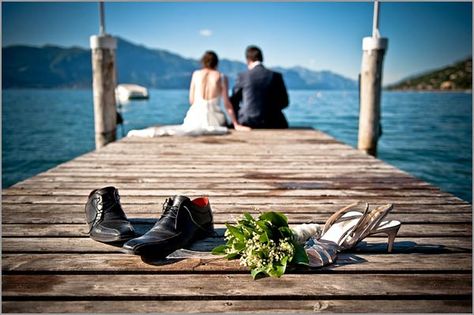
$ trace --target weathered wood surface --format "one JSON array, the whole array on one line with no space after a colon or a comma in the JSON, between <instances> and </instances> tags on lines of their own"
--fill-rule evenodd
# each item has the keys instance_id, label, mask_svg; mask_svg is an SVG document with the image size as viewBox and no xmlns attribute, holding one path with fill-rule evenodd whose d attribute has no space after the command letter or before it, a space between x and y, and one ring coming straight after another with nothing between
<instances>
[{"instance_id":1,"label":"weathered wood surface","mask_svg":"<svg viewBox=\"0 0 474 315\"><path fill-rule=\"evenodd\" d=\"M53 253L98 252L102 253L113 252L121 252L118 247L102 244L94 241L88 238L68 237L5 237L3 240L2 249L4 253L20 253L24 252L33 253ZM471 245L471 239L468 237L455 237L451 236L443 238L438 237L436 238L430 237L428 238L398 237L394 244L394 248L397 252L410 253L420 252L427 253L441 253L463 251L470 251ZM370 246L362 246L362 244L354 249L354 252L361 250L368 252L385 253L386 249L386 238L372 237L365 240ZM222 239L208 239L199 242L189 248L193 249L210 251L213 247L222 244Z\"/></svg>"},{"instance_id":2,"label":"weathered wood surface","mask_svg":"<svg viewBox=\"0 0 474 315\"><path fill-rule=\"evenodd\" d=\"M58 236L75 237L84 237L88 231L88 227L83 224L60 224L55 225L47 224L4 224L2 232L4 237L18 236L19 237L24 236L33 237L37 236L42 237L54 237ZM448 236L471 236L471 224L419 224L406 224L402 225L397 235L401 237L406 236L422 237L423 236L439 237ZM152 227L155 220L146 221L140 222L138 219L134 226L138 232L145 232ZM224 225L215 223L215 227L223 229ZM239 216L233 215L228 217L233 221ZM398 218L395 214L388 218ZM302 224L311 220L302 220ZM316 220L316 223L324 223L319 220ZM157 214L150 213L147 217ZM295 220L296 223L301 220ZM308 216L307 218L312 218Z\"/></svg>"},{"instance_id":3,"label":"weathered wood surface","mask_svg":"<svg viewBox=\"0 0 474 315\"><path fill-rule=\"evenodd\" d=\"M5 254L3 258L3 268L17 274L38 272L47 273L57 272L70 273L97 273L101 272L140 273L149 272L154 274L161 273L220 272L247 272L245 267L239 265L238 260L230 261L212 258L208 254L207 258L192 258L184 259L176 258L172 264L161 261L144 261L138 256L129 255L124 257L122 253L94 253L86 252L82 246L83 253L51 254L44 253L26 254ZM379 251L371 253L367 249L362 253L355 252L351 253L343 253L339 255L336 263L322 268L313 268L299 267L292 270L309 274L314 273L318 274L328 271L343 273L351 271L356 273L361 271L361 263L364 268L380 272L399 272L403 271L430 272L458 272L471 273L471 258L470 247L465 247L464 252L450 252L438 255L438 258L443 260L444 264L440 264L436 261L425 259L426 253L404 253L400 245L396 254L388 255L380 251L386 249L379 245ZM412 264L414 260L418 261L417 265Z\"/></svg>"},{"instance_id":4,"label":"weathered wood surface","mask_svg":"<svg viewBox=\"0 0 474 315\"><path fill-rule=\"evenodd\" d=\"M313 313L317 312L346 313L396 313L402 310L406 313L425 313L430 311L441 312L448 310L452 313L467 312L471 307L471 299L455 300L438 299L434 300L376 300L372 299L329 300L325 299L283 300L279 298L276 300L262 299L231 300L227 299L219 300L188 300L184 302L179 300L131 300L123 301L123 299L118 300L84 301L23 301L19 303L15 301L9 301L3 302L3 311L19 313L32 312L59 313L69 312L74 313L110 313L114 311L121 313L145 313L149 312L158 313L194 313L198 312L215 313L225 312L236 313L264 313L268 314L270 309L273 313Z\"/></svg>"},{"instance_id":5,"label":"weathered wood surface","mask_svg":"<svg viewBox=\"0 0 474 315\"><path fill-rule=\"evenodd\" d=\"M471 295L471 281L465 274L453 274L448 277L442 274L352 274L288 274L280 279L266 278L255 281L246 274L192 274L182 273L170 275L164 274L102 275L98 274L90 275L4 275L3 293L5 297L13 296L18 297L54 297L60 295L68 297L136 297L141 298L159 295L167 298L197 297L202 298L221 297L228 298L232 296L236 298L243 297L281 297L292 298L348 296L379 296L386 297L395 296L400 297L418 295L444 296L448 292L452 295L456 295L466 297ZM367 283L373 284L368 287Z\"/></svg>"},{"instance_id":6,"label":"weathered wood surface","mask_svg":"<svg viewBox=\"0 0 474 315\"><path fill-rule=\"evenodd\" d=\"M3 190L2 203L3 312L124 312L133 313L156 312L453 312L472 312L472 208L470 204L408 174L339 142L323 133L310 130L261 131L248 133L236 132L226 136L146 139L127 138L85 155ZM293 225L310 221L322 223L337 209L355 200L365 200L375 204L394 203L394 209L388 219L399 219L403 223L391 254L386 253L386 238L379 236L369 237L350 252L340 254L335 264L322 268L293 267L280 279L267 278L254 281L238 261L229 261L210 255L208 251L222 242L223 223L235 221L244 210L256 214L260 211L276 210L285 212ZM164 199L175 194L194 196L209 195L219 237L205 239L173 254L171 259L155 261L121 253L119 247L98 243L88 238L84 215L84 205L90 190L108 185L119 187L123 208L139 232L144 233L159 217Z\"/></svg>"}]
</instances>

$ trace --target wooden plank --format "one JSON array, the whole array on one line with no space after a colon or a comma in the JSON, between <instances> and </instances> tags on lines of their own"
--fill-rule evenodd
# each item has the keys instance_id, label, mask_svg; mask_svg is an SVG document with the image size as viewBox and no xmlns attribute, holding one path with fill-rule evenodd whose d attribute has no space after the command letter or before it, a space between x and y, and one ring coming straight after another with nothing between
<instances>
[{"instance_id":1,"label":"wooden plank","mask_svg":"<svg viewBox=\"0 0 474 315\"><path fill-rule=\"evenodd\" d=\"M237 148L245 148L245 151L251 152L252 150L265 149L272 151L281 151L288 154L288 144L300 151L305 151L319 149L346 151L348 150L353 151L354 149L347 145L333 141L326 142L310 141L299 142L292 139L289 141L272 141L264 140L260 142L254 142L233 140L228 138L214 138L214 140L205 142L201 141L193 141L188 143L193 145L193 152L212 148L212 152L213 154L224 151L227 147L233 151ZM140 143L131 141L126 143L126 147L133 149L135 153L139 151L153 152L159 149L166 149L175 148L180 145L184 145L187 143L183 141L172 143L167 143L157 140L159 141L154 141L152 146L147 143ZM108 152L114 152L117 150L123 150L124 146L120 143L116 143L113 145L106 146L108 147L103 149ZM264 152L268 154L270 152L266 151Z\"/></svg>"},{"instance_id":2,"label":"wooden plank","mask_svg":"<svg viewBox=\"0 0 474 315\"><path fill-rule=\"evenodd\" d=\"M295 162L302 161L330 161L340 159L346 159L348 162L354 160L380 161L379 160L352 150L348 150L341 154L315 154L306 151L301 154L296 155L288 152L276 155L259 151L249 154L244 154L241 152L218 152L219 160L225 160L238 162L241 161L291 161ZM185 153L177 150L155 154L155 157L165 161L176 160L178 163L184 161L190 162L199 158L199 160L207 160L211 162L215 160L211 154L203 155L197 155L192 152ZM100 152L94 151L72 159L70 162L86 162L109 161L124 162L124 156L120 153L101 150ZM147 161L147 156L136 152L129 151L127 155L127 160L140 162Z\"/></svg>"},{"instance_id":3,"label":"wooden plank","mask_svg":"<svg viewBox=\"0 0 474 315\"><path fill-rule=\"evenodd\" d=\"M212 155L217 156L231 152L237 157L250 154L258 156L275 155L280 155L285 157L298 156L312 156L316 155L325 156L343 156L347 155L352 156L362 156L362 153L355 152L352 148L335 147L325 146L304 146L295 147L291 145L293 152L288 150L289 145L281 145L278 149L273 146L263 146L251 148L248 146L226 146L226 148L221 148L214 146L204 146L196 147L191 144L190 146L193 146L193 150L186 151L186 153L181 152L181 155L194 156L198 157L208 155L212 150ZM152 146L154 147L148 149L144 147L127 145L113 149L109 147L106 153L117 154L128 154L129 150L133 150L135 154L154 156L167 155L176 155L176 146L165 145L161 145L161 147L158 142Z\"/></svg>"},{"instance_id":4,"label":"wooden plank","mask_svg":"<svg viewBox=\"0 0 474 315\"><path fill-rule=\"evenodd\" d=\"M89 172L90 170L97 171L117 170L119 167L121 171L134 172L144 171L155 172L163 172L177 170L184 172L190 172L195 169L216 171L221 166L233 171L246 170L254 170L255 162L247 163L239 163L233 164L228 162L222 163L215 163L208 161L198 161L183 163L160 163L159 158L156 164L149 164L139 165L139 163L130 163L126 165L108 165L104 163L97 163L78 166L73 164L67 164L60 165L54 168L54 173L63 173L77 171ZM275 164L265 162L258 170L279 171L309 171L307 172L325 170L329 171L336 170L351 170L359 168L370 168L376 170L393 170L392 166L380 163L373 163L369 161L362 161L359 163L348 163L341 160L340 163L296 163L292 162Z\"/></svg>"},{"instance_id":5,"label":"wooden plank","mask_svg":"<svg viewBox=\"0 0 474 315\"><path fill-rule=\"evenodd\" d=\"M47 253L120 253L120 246L113 246L97 242L85 236L76 238L66 237L16 237L12 238L4 237L2 240L2 253L38 253L42 252ZM471 237L466 237L452 236L450 237L422 237L418 238L408 237L396 237L394 245L393 253L430 253L465 252L470 252L472 247ZM352 252L377 253L385 253L387 249L387 239L384 237L369 237L357 246ZM223 238L209 238L193 244L190 249L198 251L209 251L216 246L223 243ZM435 256L429 256L428 259L434 259ZM444 264L440 260L439 264Z\"/></svg>"},{"instance_id":6,"label":"wooden plank","mask_svg":"<svg viewBox=\"0 0 474 315\"><path fill-rule=\"evenodd\" d=\"M401 183L409 184L411 183L434 187L427 183L413 178L398 174L394 174L389 178L382 174L371 174L361 177L360 174L351 176L324 174L309 177L305 179L301 178L292 179L291 181L284 178L279 178L275 175L271 178L270 182L266 179L264 174L253 172L248 176L237 177L233 178L233 183L271 183L276 180L283 183L308 183L308 185L321 184L328 183L328 184L341 182L342 184L347 183L377 184L390 183L394 184ZM34 177L19 183L24 184L42 182L53 182L57 181L66 182L75 182L68 176L62 176L58 174L51 178L50 173L41 173ZM176 177L175 181L179 183L191 181L193 183L225 183L229 180L218 176L214 176L210 174L203 178L191 178L186 181L184 178ZM144 177L137 183L156 183L157 179ZM97 182L101 179L95 177L84 178L82 182ZM123 181L133 181L127 177L121 177ZM110 174L111 176L116 177L121 174ZM185 163L193 163L191 161Z\"/></svg>"},{"instance_id":7,"label":"wooden plank","mask_svg":"<svg viewBox=\"0 0 474 315\"><path fill-rule=\"evenodd\" d=\"M364 200L370 203L379 204L386 203L415 205L416 204L430 204L434 205L445 204L468 204L464 201L454 196L449 197L425 196L413 198L406 198L402 196L384 196L386 195L374 196L363 195L355 196L327 196L323 195L317 196L293 196L291 199L285 196L269 195L265 197L259 194L254 195L249 193L238 196L216 196L212 198L211 203L215 205L220 204L253 205L257 207L261 205L272 205L280 208L283 205L290 203L295 204L337 204L341 206L349 204L357 201ZM85 204L84 197L72 196L7 196L2 196L2 204L8 204L12 203L21 204L27 203L34 204L46 203L77 204ZM123 196L127 203L146 204L161 204L169 195L157 195L153 196L143 196L133 197ZM202 196L207 194L204 190L201 194L197 194L194 196Z\"/></svg>"},{"instance_id":8,"label":"wooden plank","mask_svg":"<svg viewBox=\"0 0 474 315\"><path fill-rule=\"evenodd\" d=\"M227 173L231 172L236 173L248 172L254 170L255 162L248 165L236 164L237 165L221 164L213 165L212 162L203 163L202 165L197 165L191 162L179 164L177 163L167 165L165 164L146 166L143 167L138 164L130 164L127 166L110 166L101 164L76 167L63 166L55 169L53 173L58 175L82 172L86 174L91 173L98 173L100 174L111 171L123 173L140 174L145 173L156 174L154 173L168 174L174 172L179 172L185 174L208 172L213 172L214 174ZM258 168L260 172L272 172L277 174L287 172L300 172L309 174L325 172L326 173L338 173L341 171L371 170L375 172L383 172L392 171L391 167L385 165L373 164L369 163L324 165L320 164L318 166L310 165L289 165L285 163L285 165L264 165Z\"/></svg>"},{"instance_id":9,"label":"wooden plank","mask_svg":"<svg viewBox=\"0 0 474 315\"><path fill-rule=\"evenodd\" d=\"M334 138L321 131L308 127L303 128L299 127L284 130L272 129L263 129L253 130L252 133L258 134L258 137L249 137L249 133L244 133L234 132L224 135L208 135L201 137L179 137L180 141L193 141L208 142L209 140L230 138L235 139L241 139L247 141L258 141L262 139L272 139L281 141L285 139L305 140L308 139L312 140L327 139L334 140ZM130 137L125 139L124 142L147 143L151 142L155 139L151 138ZM177 137L161 137L163 142L175 143Z\"/></svg>"},{"instance_id":10,"label":"wooden plank","mask_svg":"<svg viewBox=\"0 0 474 315\"><path fill-rule=\"evenodd\" d=\"M248 160L242 159L237 161L229 159L217 159L206 156L205 159L187 158L189 159L168 159L160 158L149 161L146 164L141 161L143 169L162 169L168 167L175 168L177 164L184 164L185 167L202 167L206 168L214 166L225 166L231 168L246 168L254 166L257 161L262 163L261 169L280 167L287 167L289 166L306 168L310 166L317 168L332 167L336 167L363 166L367 165L386 168L392 168L394 167L379 160L372 159L358 158L347 159L342 157L329 159L325 157L324 158L300 160L288 159L259 159ZM124 160L116 161L118 160L110 161L106 160L98 162L96 158L95 160L79 161L72 161L56 166L55 169L72 169L92 167L96 169L116 167L118 166L131 169L138 168L140 163L133 161ZM187 164L192 162L192 165Z\"/></svg>"},{"instance_id":11,"label":"wooden plank","mask_svg":"<svg viewBox=\"0 0 474 315\"><path fill-rule=\"evenodd\" d=\"M340 189L363 190L367 189L388 190L418 190L438 192L438 189L427 184L410 182L406 181L401 183L399 182L349 182L335 181L293 182L283 181L275 182L251 181L243 180L232 182L227 181L223 179L219 181L205 181L199 182L180 179L166 184L166 189L171 189L175 191L182 189L186 189L205 190L209 189L218 190L218 189L227 190L278 189ZM23 190L34 191L48 189L48 190L69 189L73 190L84 189L90 191L93 189L108 186L114 186L119 188L124 187L131 190L152 190L163 189L162 181L158 182L142 182L122 180L109 181L109 180L96 178L95 180L75 181L66 182L62 181L37 181L17 184L9 188L9 193L13 189L17 191Z\"/></svg>"},{"instance_id":12,"label":"wooden plank","mask_svg":"<svg viewBox=\"0 0 474 315\"><path fill-rule=\"evenodd\" d=\"M123 142L128 147L133 147L139 150L152 150L155 148L166 148L164 149L174 148L180 145L191 145L197 149L214 149L213 153L222 150L222 147L243 147L250 151L252 147L257 149L270 148L283 148L284 146L291 145L295 147L323 147L332 148L336 150L352 150L354 149L350 146L334 140L302 139L277 139L270 137L265 137L258 139L252 137L249 139L228 138L222 137L221 138L197 139L180 139L176 142L162 141L156 139L149 142L140 142L123 140ZM103 150L109 153L123 149L123 145L117 145L113 146L109 146ZM356 153L363 155L361 151ZM153 146L149 146L152 142ZM267 153L265 150L263 153Z\"/></svg>"},{"instance_id":13,"label":"wooden plank","mask_svg":"<svg viewBox=\"0 0 474 315\"><path fill-rule=\"evenodd\" d=\"M131 300L95 301L20 301L2 301L2 311L8 313L62 313L66 312L73 313L111 313L114 309L121 313L146 313L150 312L157 313L193 313L197 312L208 313L278 313L312 313L316 312L339 313L425 313L433 312L438 313L472 313L472 299L452 300L439 299L433 300L383 300L376 300L371 297L370 301L364 299L336 300L322 299L300 300L234 300L230 299L218 300L177 300Z\"/></svg>"},{"instance_id":14,"label":"wooden plank","mask_svg":"<svg viewBox=\"0 0 474 315\"><path fill-rule=\"evenodd\" d=\"M74 160L60 165L63 168L76 167L80 166L85 167L103 165L113 167L125 167L142 164L146 164L150 166L171 165L189 165L189 163L200 165L207 164L228 166L239 165L248 166L251 164L262 164L262 166L282 166L286 165L301 166L305 166L312 165L317 167L321 164L338 165L359 165L367 163L373 165L381 166L388 165L378 160L372 160L357 156L338 156L334 157L328 156L287 157L276 156L259 156L245 155L241 156L221 155L214 156L209 154L204 158L193 157L173 156L168 155L160 156L155 156L153 162L150 163L150 156L146 155L132 155L131 158L124 159L122 155L105 155L91 156L87 155L79 160ZM406 174L396 173L400 177Z\"/></svg>"},{"instance_id":15,"label":"wooden plank","mask_svg":"<svg viewBox=\"0 0 474 315\"><path fill-rule=\"evenodd\" d=\"M246 268L240 265L238 260L227 260L216 256L212 258L191 258L183 259L177 258L165 260L147 260L139 256L109 253L110 254L76 253L66 254L7 254L2 257L2 269L4 274L19 273L30 273L34 272L41 273L93 273L102 274L106 272L135 273L151 272L156 273L162 272L169 273L213 272L244 273L249 272ZM443 260L443 265L436 260L426 259L426 254L415 253L405 254L389 254L339 253L335 264L320 268L297 267L288 269L287 273L297 272L306 274L332 272L360 272L369 273L392 272L400 273L409 272L432 272L453 273L463 272L470 273L472 266L472 253L446 253L437 255L437 259ZM196 253L184 252L184 254L193 255ZM173 255L179 257L180 253ZM209 255L203 257L213 257Z\"/></svg>"},{"instance_id":16,"label":"wooden plank","mask_svg":"<svg viewBox=\"0 0 474 315\"><path fill-rule=\"evenodd\" d=\"M272 174L253 172L248 172L242 175L233 173L232 181L237 183L242 182L246 183L257 182L284 182L297 183L306 182L314 184L319 182L323 184L328 181L334 182L353 183L369 183L373 182L378 183L420 183L420 181L395 174L392 173L389 181L386 173L373 173L369 176L361 177L359 173L353 172L347 172L343 174L330 174L326 172L318 174L297 174L285 173ZM58 181L65 182L73 182L77 181L84 182L95 182L104 181L104 177L93 174L89 174L85 177L80 174L74 174L74 176L55 174L51 172L46 172L37 175L33 178L19 183L36 182L54 182ZM164 177L168 174L155 174L152 176L144 176L125 174L118 172L110 173L106 180L109 181L118 181L146 183L153 183L160 182L160 178ZM184 175L173 177L173 182L186 182L197 183L208 182L212 183L219 182L228 182L228 178L211 173L204 177L194 176L191 177Z\"/></svg>"},{"instance_id":17,"label":"wooden plank","mask_svg":"<svg viewBox=\"0 0 474 315\"><path fill-rule=\"evenodd\" d=\"M311 179L318 176L356 176L362 172L369 172L382 176L391 176L394 172L390 169L385 169L379 168L375 169L370 167L364 168L360 167L348 168L344 169L338 168L332 170L324 169L300 170L295 173L292 169L268 170L262 170L258 172L252 172L250 168L246 169L229 169L224 167L217 169L171 169L164 171L155 171L139 170L123 171L118 168L107 170L99 170L95 171L91 168L73 171L67 170L49 171L41 175L46 176L68 176L80 178L105 176L114 177L132 176L149 177L184 178L204 178L208 176L217 176L223 178L241 177L253 179L265 179L269 180L276 179L287 179L291 180L298 179Z\"/></svg>"},{"instance_id":18,"label":"wooden plank","mask_svg":"<svg viewBox=\"0 0 474 315\"><path fill-rule=\"evenodd\" d=\"M120 275L110 274L104 275L97 274L93 275L3 275L3 297L69 297L73 296L88 297L151 297L184 298L188 297L201 298L259 297L274 298L282 297L295 299L346 296L388 297L415 296L421 299L425 296L459 296L466 298L471 295L472 277L464 274L340 274L305 274L304 282L300 275L290 274L280 278L264 278L254 282L249 274L174 274Z\"/></svg>"},{"instance_id":19,"label":"wooden plank","mask_svg":"<svg viewBox=\"0 0 474 315\"><path fill-rule=\"evenodd\" d=\"M389 190L367 189L362 190L342 189L278 189L232 189L232 197L263 196L294 197L358 197L362 198L369 197L399 197L403 196L408 197L451 197L442 191L426 190ZM82 197L85 201L92 189L27 189L29 190L12 188L3 192L3 197L12 196L40 196L38 197L50 196L71 197L71 196ZM164 196L171 196L177 193L175 189L131 189L125 188L120 190L121 198L145 197ZM221 197L230 195L228 189L223 190L207 189L198 190L194 189L181 189L180 194L192 196L205 194L210 197Z\"/></svg>"},{"instance_id":20,"label":"wooden plank","mask_svg":"<svg viewBox=\"0 0 474 315\"><path fill-rule=\"evenodd\" d=\"M30 223L43 224L47 223L62 224L81 224L85 223L85 216L84 205L68 206L68 211L64 211L64 206L56 208L45 205L40 205L45 208L27 207L20 209L2 209L2 221L6 224L21 224ZM420 215L420 213L402 213L394 212L387 215L387 220L400 220L403 224L426 223L442 223L446 224L457 223L470 223L472 220L472 213L432 213L428 215ZM285 209L285 213L290 223L295 224L311 222L322 224L329 218L329 213L309 212L305 212L301 209L295 209L292 211ZM134 207L124 206L128 218L155 219L160 216L160 212L156 206L155 209L138 209ZM243 210L237 209L228 212L218 207L219 211L215 210L213 212L214 223L234 222L242 216ZM248 212L254 216L258 216L258 212L250 208ZM7 225L3 230L3 236L10 229Z\"/></svg>"},{"instance_id":21,"label":"wooden plank","mask_svg":"<svg viewBox=\"0 0 474 315\"><path fill-rule=\"evenodd\" d=\"M16 215L20 216L24 213L43 217L46 221L53 222L57 216L78 218L81 217L80 221L74 223L83 223L82 214L84 214L84 203L78 204L2 204L3 223L22 223L16 221ZM333 213L345 204L302 204L294 205L290 204L283 206L261 205L257 207L250 205L243 205L215 204L211 202L213 214L240 214L244 212L257 213L260 211L282 211L286 214L296 213L319 214L326 214L325 220ZM409 205L396 204L389 215L410 214L419 215L420 220L427 219L422 222L430 222L430 218L435 218L437 214L453 215L454 218L459 213L472 215L472 207L469 205ZM122 202L123 208L127 214L143 213L152 214L157 217L161 214L161 207L162 203L144 204L137 204ZM68 211L63 210L67 207Z\"/></svg>"},{"instance_id":22,"label":"wooden plank","mask_svg":"<svg viewBox=\"0 0 474 315\"><path fill-rule=\"evenodd\" d=\"M84 236L88 231L88 227L84 222L81 224L7 224L3 225L2 234L4 237L11 236L33 236L37 237L48 236L64 236L77 237ZM443 223L431 224L423 224L403 224L402 225L397 235L401 237L415 237L468 236L472 235L472 224L447 224ZM147 231L153 226L157 219L149 218L132 220L133 227L138 231ZM225 230L225 226L221 223L215 224L215 228L221 231ZM229 217L226 221L233 223L235 219ZM236 215L236 218L241 217Z\"/></svg>"}]
</instances>

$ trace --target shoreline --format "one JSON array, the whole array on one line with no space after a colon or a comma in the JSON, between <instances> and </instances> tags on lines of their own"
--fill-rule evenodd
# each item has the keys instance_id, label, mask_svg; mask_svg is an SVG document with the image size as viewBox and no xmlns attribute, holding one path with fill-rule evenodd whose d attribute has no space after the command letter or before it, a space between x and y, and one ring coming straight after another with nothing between
<instances>
[{"instance_id":1,"label":"shoreline","mask_svg":"<svg viewBox=\"0 0 474 315\"><path fill-rule=\"evenodd\" d=\"M444 93L471 93L472 95L472 89L468 89L450 90L432 89L433 90L414 89L383 89L383 91L390 92L425 92Z\"/></svg>"},{"instance_id":2,"label":"shoreline","mask_svg":"<svg viewBox=\"0 0 474 315\"><path fill-rule=\"evenodd\" d=\"M34 90L67 91L92 91L92 87L88 88L84 87L53 87L49 88L37 87L17 87L15 88L6 88L2 89L3 92L8 91L29 91ZM434 89L430 90L408 89L392 89L382 88L383 92L420 92L427 93L425 92L444 93L465 93L472 94L472 89L446 90ZM358 89L287 89L290 91L301 91L324 92L342 91L353 92L358 92ZM150 87L149 90L175 91L179 91L188 90L188 88L162 88Z\"/></svg>"}]
</instances>

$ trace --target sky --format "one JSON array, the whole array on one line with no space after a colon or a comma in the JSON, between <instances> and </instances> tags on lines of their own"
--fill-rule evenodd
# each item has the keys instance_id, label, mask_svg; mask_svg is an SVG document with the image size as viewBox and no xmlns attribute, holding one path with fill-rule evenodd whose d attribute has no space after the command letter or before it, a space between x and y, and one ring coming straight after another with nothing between
<instances>
[{"instance_id":1,"label":"sky","mask_svg":"<svg viewBox=\"0 0 474 315\"><path fill-rule=\"evenodd\" d=\"M362 54L362 38L372 34L373 2L210 2L105 2L105 21L107 33L152 48L165 49L183 56L197 59L208 49L216 51L220 58L243 61L245 47L251 44L262 47L265 65L287 67L300 66L315 70L329 70L353 79L357 78L360 71ZM381 35L389 40L388 49L385 57L383 84L390 84L408 76L447 65L472 55L472 2L414 2L382 2L380 6L379 28ZM89 47L89 37L99 32L98 2L53 2L45 3L23 2L14 3L2 2L2 47L15 44L23 44L39 46L49 44L67 47L74 46Z\"/></svg>"}]
</instances>

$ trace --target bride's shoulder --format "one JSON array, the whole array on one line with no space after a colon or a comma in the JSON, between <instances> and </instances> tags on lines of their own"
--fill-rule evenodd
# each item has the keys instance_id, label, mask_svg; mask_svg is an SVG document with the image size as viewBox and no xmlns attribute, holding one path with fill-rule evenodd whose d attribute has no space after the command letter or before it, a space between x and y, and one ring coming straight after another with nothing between
<instances>
[{"instance_id":1,"label":"bride's shoulder","mask_svg":"<svg viewBox=\"0 0 474 315\"><path fill-rule=\"evenodd\" d=\"M198 70L193 71L192 76L194 77L200 75L202 73L202 69L198 69Z\"/></svg>"},{"instance_id":2,"label":"bride's shoulder","mask_svg":"<svg viewBox=\"0 0 474 315\"><path fill-rule=\"evenodd\" d=\"M221 72L217 70L212 69L214 70L211 70L211 73L212 77L216 79L216 80L220 80L225 78L225 77L224 73Z\"/></svg>"},{"instance_id":3,"label":"bride's shoulder","mask_svg":"<svg viewBox=\"0 0 474 315\"><path fill-rule=\"evenodd\" d=\"M199 70L195 70L192 74L191 80L195 82L201 80L203 76L203 72L200 68Z\"/></svg>"}]
</instances>

